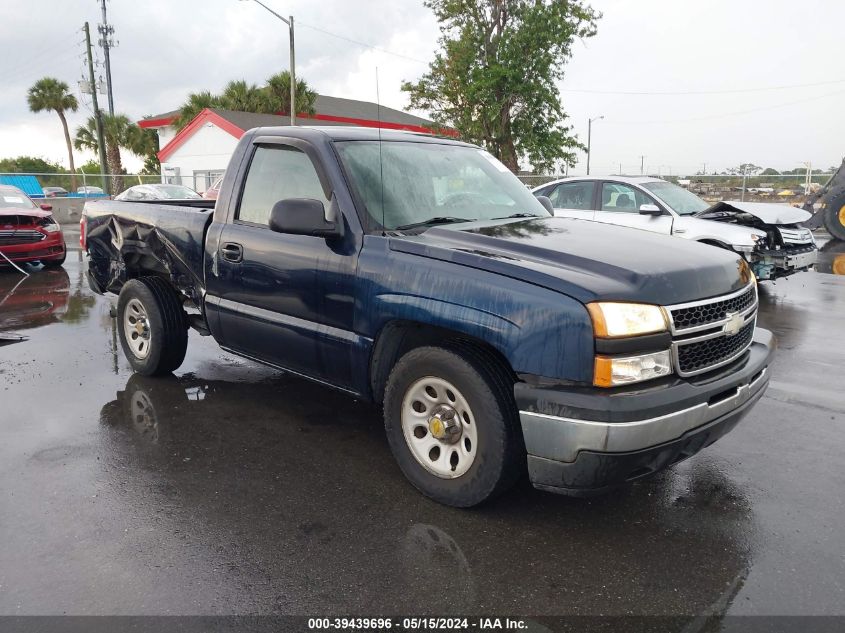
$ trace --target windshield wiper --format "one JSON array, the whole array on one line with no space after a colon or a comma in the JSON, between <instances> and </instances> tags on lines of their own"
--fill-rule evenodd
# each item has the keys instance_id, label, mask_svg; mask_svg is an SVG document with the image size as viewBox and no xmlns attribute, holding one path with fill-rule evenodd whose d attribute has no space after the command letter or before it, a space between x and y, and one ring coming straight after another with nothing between
<instances>
[{"instance_id":1,"label":"windshield wiper","mask_svg":"<svg viewBox=\"0 0 845 633\"><path fill-rule=\"evenodd\" d=\"M475 218L462 218L450 216L436 216L423 221L398 226L393 230L406 230L440 224L458 223L475 221Z\"/></svg>"},{"instance_id":2,"label":"windshield wiper","mask_svg":"<svg viewBox=\"0 0 845 633\"><path fill-rule=\"evenodd\" d=\"M534 217L546 217L542 216L536 214L524 212L520 212L510 215L501 217L491 218L492 220L509 219L525 218Z\"/></svg>"}]
</instances>

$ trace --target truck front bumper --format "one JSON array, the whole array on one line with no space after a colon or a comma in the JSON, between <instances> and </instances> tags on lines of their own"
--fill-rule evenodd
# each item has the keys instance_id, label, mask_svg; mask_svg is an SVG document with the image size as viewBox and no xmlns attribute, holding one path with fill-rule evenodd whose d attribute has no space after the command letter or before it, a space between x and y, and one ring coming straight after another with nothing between
<instances>
[{"instance_id":1,"label":"truck front bumper","mask_svg":"<svg viewBox=\"0 0 845 633\"><path fill-rule=\"evenodd\" d=\"M572 388L523 382L517 383L515 392L528 458L529 475L535 487L578 496L588 496L652 474L693 455L731 430L763 395L769 380L767 368L774 350L774 339L769 331L757 328L751 348L742 357L726 367L693 379L668 379L660 384L637 386L625 389Z\"/></svg>"}]
</instances>

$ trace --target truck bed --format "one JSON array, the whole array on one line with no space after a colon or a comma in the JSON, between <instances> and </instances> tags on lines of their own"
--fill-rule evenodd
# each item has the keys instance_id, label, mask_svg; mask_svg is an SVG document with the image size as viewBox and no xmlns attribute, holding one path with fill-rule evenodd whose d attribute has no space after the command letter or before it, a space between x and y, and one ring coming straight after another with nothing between
<instances>
[{"instance_id":1,"label":"truck bed","mask_svg":"<svg viewBox=\"0 0 845 633\"><path fill-rule=\"evenodd\" d=\"M153 271L167 278L199 307L204 293L204 277L203 270L205 235L213 217L214 200L185 200L121 201L103 200L86 203L83 214L90 258L88 275L91 287L100 292L119 292L124 282L133 277L133 268Z\"/></svg>"}]
</instances>

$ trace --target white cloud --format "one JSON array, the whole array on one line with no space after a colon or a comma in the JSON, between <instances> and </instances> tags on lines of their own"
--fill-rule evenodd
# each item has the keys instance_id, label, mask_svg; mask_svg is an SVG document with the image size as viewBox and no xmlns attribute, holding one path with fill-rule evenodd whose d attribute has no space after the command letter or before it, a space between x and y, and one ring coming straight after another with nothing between
<instances>
[{"instance_id":1,"label":"white cloud","mask_svg":"<svg viewBox=\"0 0 845 633\"><path fill-rule=\"evenodd\" d=\"M576 46L562 88L649 91L747 88L843 79L831 70L841 55L841 39L835 29L813 29L811 35L797 37L795 3L773 0L765 5L722 0L699 4L668 0L594 0L593 5L604 13L598 36ZM821 95L845 88L843 83L811 89L696 96L632 96L563 92L563 103L580 138L585 141L587 117L605 115L594 127L592 163L596 171L638 171L641 153L652 170L691 171L707 161L709 170L749 162L786 169L806 159L823 168L839 162L844 151L845 123L841 116L845 94L746 114L733 114ZM112 55L116 109L136 118L177 108L189 92L207 89L218 92L228 80L244 78L255 83L288 66L287 27L255 3L232 0L149 0L108 3L119 46ZM323 94L375 100L375 66L379 68L381 102L389 107L407 107L400 81L417 79L426 65L327 35L317 28L419 60L430 60L439 32L431 12L416 0L265 0L277 13L296 16L297 73ZM95 29L100 14L94 0L33 0L30 4L4 3L0 7L0 40L11 53L0 61L4 87L0 97L0 157L33 153L65 161L64 141L56 115L30 115L25 102L26 89L45 73L59 77L74 87L83 73L80 25L87 18ZM823 16L827 24L845 22L845 4L808 0L801 6L800 15ZM72 128L82 123L90 113L84 109L70 117Z\"/></svg>"}]
</instances>

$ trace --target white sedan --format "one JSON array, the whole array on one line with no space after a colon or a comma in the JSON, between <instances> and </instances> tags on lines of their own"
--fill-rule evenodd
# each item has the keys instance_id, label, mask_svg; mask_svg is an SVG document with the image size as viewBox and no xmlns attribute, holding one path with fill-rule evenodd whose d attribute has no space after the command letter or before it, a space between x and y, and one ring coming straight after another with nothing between
<instances>
[{"instance_id":1,"label":"white sedan","mask_svg":"<svg viewBox=\"0 0 845 633\"><path fill-rule=\"evenodd\" d=\"M783 204L728 201L711 205L686 189L664 180L652 177L589 176L566 178L547 183L532 190L535 195L550 198L556 216L576 218L637 228L693 240L732 250L740 254L747 260L758 279L774 279L812 268L817 259L817 249L811 231L800 225L811 216L808 212Z\"/></svg>"}]
</instances>

